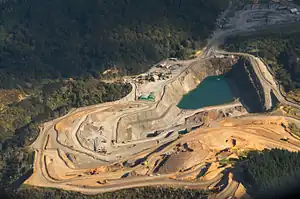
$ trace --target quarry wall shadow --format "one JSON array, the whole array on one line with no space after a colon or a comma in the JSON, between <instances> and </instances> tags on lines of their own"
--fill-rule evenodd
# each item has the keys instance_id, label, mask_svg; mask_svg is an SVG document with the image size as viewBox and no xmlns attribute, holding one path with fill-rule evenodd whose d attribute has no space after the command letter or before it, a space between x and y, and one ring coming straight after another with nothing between
<instances>
[{"instance_id":1,"label":"quarry wall shadow","mask_svg":"<svg viewBox=\"0 0 300 199\"><path fill-rule=\"evenodd\" d=\"M260 83L256 82L258 81L252 67L247 65L244 60L238 60L238 62L232 66L232 70L231 70L223 75L227 78L228 85L229 84L234 98L239 98L241 102L248 112L253 113L257 113L264 112L265 108L264 107L264 97L262 92L261 94L262 88L260 88Z\"/></svg>"}]
</instances>

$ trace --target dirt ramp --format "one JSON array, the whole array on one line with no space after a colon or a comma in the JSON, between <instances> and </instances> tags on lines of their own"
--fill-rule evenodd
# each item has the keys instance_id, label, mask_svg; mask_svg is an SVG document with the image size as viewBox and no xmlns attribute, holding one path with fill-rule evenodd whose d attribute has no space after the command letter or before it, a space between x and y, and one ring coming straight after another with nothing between
<instances>
[{"instance_id":1,"label":"dirt ramp","mask_svg":"<svg viewBox=\"0 0 300 199\"><path fill-rule=\"evenodd\" d=\"M140 134L144 132L149 132L166 128L170 128L170 126L176 122L181 111L177 106L183 95L192 90L196 88L201 81L208 76L216 74L216 70L210 61L201 60L192 64L190 68L175 79L171 82L165 86L162 98L161 99L156 106L151 109L145 111L141 111L136 113L128 114L120 119L118 124L117 131L117 142L126 142L132 140L136 140L145 138Z\"/></svg>"}]
</instances>

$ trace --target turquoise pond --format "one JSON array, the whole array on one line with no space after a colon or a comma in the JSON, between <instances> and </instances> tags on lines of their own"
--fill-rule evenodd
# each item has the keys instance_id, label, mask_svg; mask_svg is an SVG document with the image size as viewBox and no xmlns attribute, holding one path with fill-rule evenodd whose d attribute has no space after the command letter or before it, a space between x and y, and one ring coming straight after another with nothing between
<instances>
[{"instance_id":1,"label":"turquoise pond","mask_svg":"<svg viewBox=\"0 0 300 199\"><path fill-rule=\"evenodd\" d=\"M203 107L217 105L231 102L234 98L229 84L230 80L230 79L226 78L222 75L218 76L211 76L204 79L197 87L197 88L191 91L187 94L183 96L183 97L177 106L182 109L198 109Z\"/></svg>"}]
</instances>

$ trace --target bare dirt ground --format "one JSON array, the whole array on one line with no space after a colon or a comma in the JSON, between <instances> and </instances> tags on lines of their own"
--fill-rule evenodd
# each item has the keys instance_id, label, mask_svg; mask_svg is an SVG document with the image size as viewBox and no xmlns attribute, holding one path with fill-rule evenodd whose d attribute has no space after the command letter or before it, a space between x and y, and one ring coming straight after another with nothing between
<instances>
[{"instance_id":1,"label":"bare dirt ground","mask_svg":"<svg viewBox=\"0 0 300 199\"><path fill-rule=\"evenodd\" d=\"M289 118L274 116L247 116L238 119L234 118L230 118L220 121L218 127L210 128L201 128L183 136L171 143L162 147L154 147L146 152L140 152L130 157L130 161L117 161L110 164L100 166L88 169L82 169L72 166L68 163L73 161L69 154L63 154L54 149L44 149L37 152L35 163L35 171L32 177L25 182L37 186L54 187L94 194L95 193L116 190L128 187L135 187L149 185L162 185L170 183L174 186L182 186L190 188L200 187L203 188L208 188L211 184L216 183L227 175L223 174L224 169L217 166L229 157L237 157L242 152L250 150L261 150L267 148L280 148L292 151L300 151L300 141L291 136L286 130L284 126L288 125ZM208 170L200 176L202 167L198 166L204 163L208 163L212 164ZM290 141L285 142L280 139L284 137ZM231 163L227 162L227 168L231 167ZM237 191L239 184L235 185ZM90 156L90 161L94 158ZM145 179L149 180L145 184Z\"/></svg>"}]
</instances>

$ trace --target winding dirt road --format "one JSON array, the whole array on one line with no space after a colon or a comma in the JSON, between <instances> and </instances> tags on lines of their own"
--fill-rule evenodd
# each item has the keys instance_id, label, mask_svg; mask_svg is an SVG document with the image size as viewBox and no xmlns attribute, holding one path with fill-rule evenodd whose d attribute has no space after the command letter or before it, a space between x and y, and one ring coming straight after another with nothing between
<instances>
[{"instance_id":1,"label":"winding dirt road","mask_svg":"<svg viewBox=\"0 0 300 199\"><path fill-rule=\"evenodd\" d=\"M233 179L232 173L226 169L233 167L228 158L236 159L247 150L258 150L276 148L286 149L292 151L300 151L300 141L291 135L287 128L292 119L284 116L271 116L270 114L252 115L245 113L239 115L239 117L227 118L211 122L209 120L187 125L186 120L197 113L204 113L208 115L212 111L227 110L242 106L239 102L193 110L181 110L176 105L185 93L193 89L209 74L214 74L215 72L209 61L212 54L220 54L242 56L249 58L250 62L264 89L267 110L272 106L270 95L271 90L281 103L300 109L300 105L290 102L281 91L280 86L259 58L245 53L235 53L216 50L223 39L253 26L234 26L234 28L216 32L200 57L185 61L176 61L164 60L172 65L181 65L180 69L168 80L160 84L160 97L154 102L137 100L137 84L131 82L133 88L130 94L121 100L78 109L62 117L44 124L41 128L41 133L32 146L35 151L34 174L24 183L37 186L58 188L92 194L128 188L146 186L170 186L197 189L218 189L214 186L226 178L228 181L228 185L220 192L212 197L217 198L227 198L234 195L241 185ZM186 134L179 132L194 127L201 127ZM208 165L207 170L203 172L203 165ZM238 24L242 23L243 18L239 18ZM244 15L252 14L248 10ZM282 137L289 141L282 141ZM262 25L257 22L256 26Z\"/></svg>"}]
</instances>

